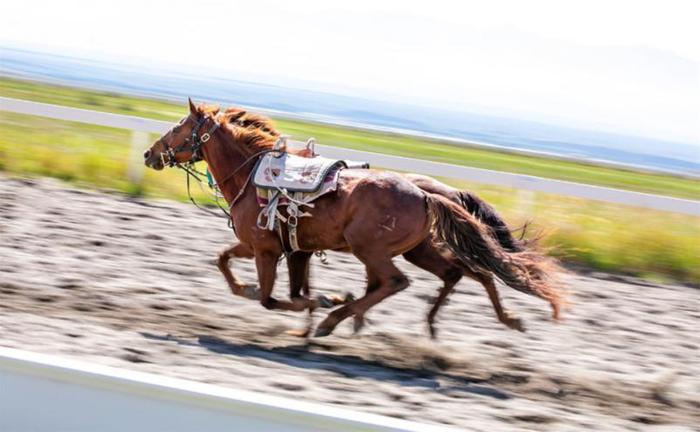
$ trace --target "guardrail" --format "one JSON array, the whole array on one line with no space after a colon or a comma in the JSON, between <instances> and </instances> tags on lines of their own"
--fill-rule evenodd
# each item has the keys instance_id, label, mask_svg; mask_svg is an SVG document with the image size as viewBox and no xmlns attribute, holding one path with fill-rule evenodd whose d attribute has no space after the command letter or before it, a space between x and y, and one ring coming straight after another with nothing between
<instances>
[{"instance_id":1,"label":"guardrail","mask_svg":"<svg viewBox=\"0 0 700 432\"><path fill-rule=\"evenodd\" d=\"M700 216L700 201L690 200L630 191L538 177L429 161L322 145L318 145L319 152L328 157L343 158L366 161L375 166L435 176L452 178L528 191L543 192L665 211ZM147 133L163 133L172 126L172 122L161 121L136 117L0 97L0 109L11 112L126 129L134 131L129 168L129 175L132 181L140 181L143 168L141 153L149 145Z\"/></svg>"},{"instance_id":2,"label":"guardrail","mask_svg":"<svg viewBox=\"0 0 700 432\"><path fill-rule=\"evenodd\" d=\"M0 347L0 431L53 431L57 430L92 431L154 430L163 431L277 431L281 432L322 431L449 431L453 429L300 401L242 391L201 383L109 367L41 354Z\"/></svg>"}]
</instances>

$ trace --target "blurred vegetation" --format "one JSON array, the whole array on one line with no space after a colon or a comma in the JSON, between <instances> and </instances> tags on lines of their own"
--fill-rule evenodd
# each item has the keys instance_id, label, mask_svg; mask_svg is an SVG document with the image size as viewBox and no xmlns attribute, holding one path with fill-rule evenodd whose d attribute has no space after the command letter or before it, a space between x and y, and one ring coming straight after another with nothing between
<instances>
[{"instance_id":1,"label":"blurred vegetation","mask_svg":"<svg viewBox=\"0 0 700 432\"><path fill-rule=\"evenodd\" d=\"M126 175L131 141L131 131L10 113L0 111L0 169L10 173L23 174L33 174L53 177L81 185L115 190L135 195L144 195L152 197L187 200L183 171L169 169L159 172L145 168L143 185L134 185L129 182ZM200 192L198 186L194 185L192 189L194 195L201 199L207 199L209 194ZM154 141L158 136L152 135ZM207 166L202 164L204 170Z\"/></svg>"},{"instance_id":2,"label":"blurred vegetation","mask_svg":"<svg viewBox=\"0 0 700 432\"><path fill-rule=\"evenodd\" d=\"M303 140L312 136L322 144L376 152L516 173L664 195L695 199L700 199L700 182L693 179L628 170L616 169L595 165L520 155L511 153L463 146L427 139L285 119L275 119L278 129L296 139ZM0 78L0 96L15 98L164 120L179 120L186 112L186 104L126 96L114 93L94 91L4 78Z\"/></svg>"},{"instance_id":3,"label":"blurred vegetation","mask_svg":"<svg viewBox=\"0 0 700 432\"><path fill-rule=\"evenodd\" d=\"M660 282L679 281L700 287L700 218L692 216L550 194L522 191L444 179L440 179L457 187L474 191L498 210L514 228L531 221L530 233L545 233L543 245L552 248L551 253L566 262L602 271L626 274Z\"/></svg>"},{"instance_id":4,"label":"blurred vegetation","mask_svg":"<svg viewBox=\"0 0 700 432\"><path fill-rule=\"evenodd\" d=\"M535 193L447 179L441 179L455 186L475 192L495 206L514 227L534 217L534 230L542 229L549 234L545 244L556 247L555 253L565 261L582 264L595 269L619 272L659 280L673 280L700 285L700 218L540 193ZM169 169L159 172L146 169L143 185L133 185L127 181L126 174L131 138L131 131L15 114L0 111L0 169L13 174L52 176L80 185L103 188L152 197L186 200L184 173ZM519 171L556 178L558 173L580 176L565 179L583 181L581 176L628 185L628 189L643 190L694 198L698 197L698 182L687 179L614 170L458 147L405 137L284 120L277 121L280 130L302 138L313 135L323 144L336 145L343 144L354 148L452 162L460 161L465 164L510 171L531 169L537 172ZM81 90L2 79L0 83L0 95L161 119L178 119L186 109L172 103L125 97L114 94ZM194 185L193 194L204 202L209 198ZM472 165L468 156L479 153ZM579 174L564 173L569 169Z\"/></svg>"}]
</instances>

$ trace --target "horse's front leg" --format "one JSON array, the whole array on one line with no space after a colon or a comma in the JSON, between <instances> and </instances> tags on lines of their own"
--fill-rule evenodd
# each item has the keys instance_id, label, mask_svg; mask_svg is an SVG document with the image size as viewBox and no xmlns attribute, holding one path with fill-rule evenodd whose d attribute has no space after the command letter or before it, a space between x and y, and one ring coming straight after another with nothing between
<instances>
[{"instance_id":1,"label":"horse's front leg","mask_svg":"<svg viewBox=\"0 0 700 432\"><path fill-rule=\"evenodd\" d=\"M296 251L287 257L288 270L289 274L290 292L290 301L296 301L294 300L301 297L310 298L310 284L309 280L310 260L312 256L312 252ZM307 337L310 333L310 331L313 326L313 308L308 308L306 327L302 329L298 329L288 330L286 333L293 336L302 337Z\"/></svg>"},{"instance_id":2,"label":"horse's front leg","mask_svg":"<svg viewBox=\"0 0 700 432\"><path fill-rule=\"evenodd\" d=\"M238 279L232 272L229 266L229 262L233 257L240 258L254 258L253 248L248 245L243 243L235 243L235 244L221 252L218 258L217 265L227 282L231 291L235 295L255 299L255 287L248 285Z\"/></svg>"},{"instance_id":3,"label":"horse's front leg","mask_svg":"<svg viewBox=\"0 0 700 432\"><path fill-rule=\"evenodd\" d=\"M256 249L255 254L255 260L260 288L256 295L262 306L268 309L276 309L299 312L309 309L314 309L320 306L319 301L305 297L299 296L293 298L289 301L278 300L272 296L276 274L277 263L281 255L281 251L277 249ZM307 278L299 279L299 275L293 274L296 283L300 280L304 282ZM290 272L295 269L290 268ZM294 290L294 285L291 289Z\"/></svg>"},{"instance_id":4,"label":"horse's front leg","mask_svg":"<svg viewBox=\"0 0 700 432\"><path fill-rule=\"evenodd\" d=\"M308 297L310 296L309 274L310 260L312 256L311 252L297 251L287 256L287 261L289 274L290 292L290 300L303 296Z\"/></svg>"},{"instance_id":5,"label":"horse's front leg","mask_svg":"<svg viewBox=\"0 0 700 432\"><path fill-rule=\"evenodd\" d=\"M292 301L300 297L311 298L310 287L310 262L313 252L297 251L289 255L287 258L290 286L290 300ZM355 298L349 293L343 297L336 295L328 296L321 294L316 297L319 307L329 308L348 303Z\"/></svg>"}]
</instances>

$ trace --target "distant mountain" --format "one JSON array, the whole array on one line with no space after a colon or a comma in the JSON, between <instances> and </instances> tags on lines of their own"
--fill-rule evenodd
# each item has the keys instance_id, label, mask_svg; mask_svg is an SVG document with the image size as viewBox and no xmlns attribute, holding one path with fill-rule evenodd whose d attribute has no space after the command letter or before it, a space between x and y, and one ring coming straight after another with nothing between
<instances>
[{"instance_id":1,"label":"distant mountain","mask_svg":"<svg viewBox=\"0 0 700 432\"><path fill-rule=\"evenodd\" d=\"M97 61L0 47L0 74L129 94L181 100L189 96L200 100L253 107L305 118L341 124L480 143L501 148L537 152L592 161L600 161L681 174L700 175L700 147L692 144L578 129L530 121L450 110L408 105L399 103L249 82L218 76L197 76L168 70Z\"/></svg>"}]
</instances>

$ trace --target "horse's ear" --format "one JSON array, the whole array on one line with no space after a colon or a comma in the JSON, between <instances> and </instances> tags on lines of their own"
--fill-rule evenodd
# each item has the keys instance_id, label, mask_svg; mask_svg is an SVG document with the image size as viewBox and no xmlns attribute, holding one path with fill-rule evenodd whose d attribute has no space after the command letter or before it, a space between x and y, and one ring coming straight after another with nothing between
<instances>
[{"instance_id":1,"label":"horse's ear","mask_svg":"<svg viewBox=\"0 0 700 432\"><path fill-rule=\"evenodd\" d=\"M190 97L188 97L188 101L189 109L191 114L197 114L197 109Z\"/></svg>"}]
</instances>

